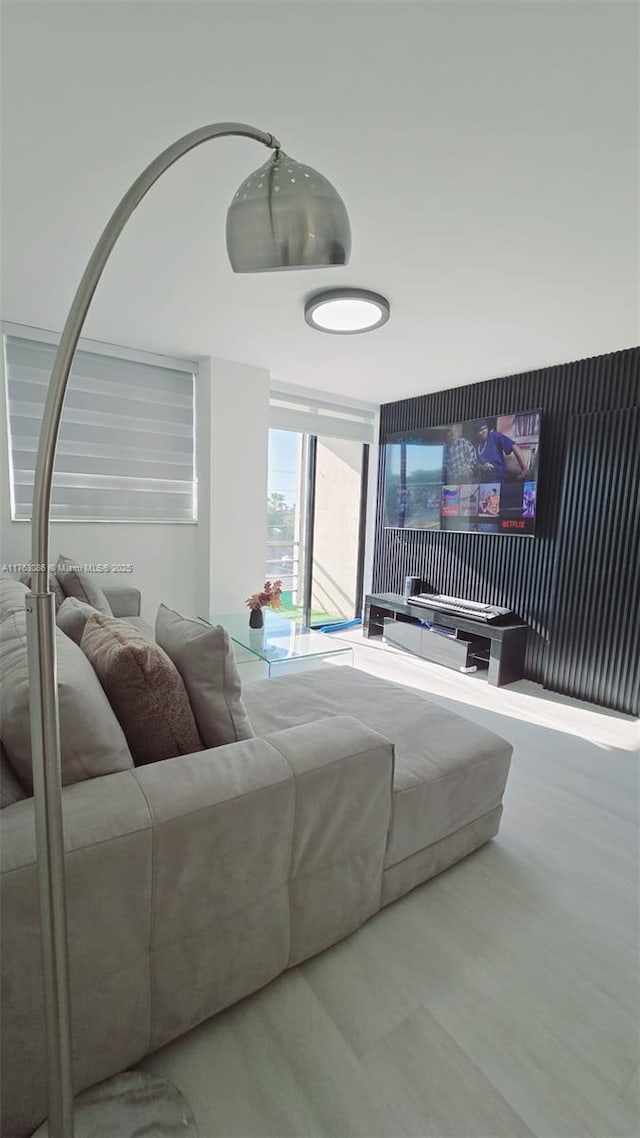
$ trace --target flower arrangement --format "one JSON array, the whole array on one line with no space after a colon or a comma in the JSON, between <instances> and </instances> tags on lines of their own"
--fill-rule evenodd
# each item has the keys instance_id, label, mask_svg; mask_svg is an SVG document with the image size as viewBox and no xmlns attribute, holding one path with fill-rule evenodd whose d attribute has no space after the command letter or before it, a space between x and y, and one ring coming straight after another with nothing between
<instances>
[{"instance_id":1,"label":"flower arrangement","mask_svg":"<svg viewBox=\"0 0 640 1138\"><path fill-rule=\"evenodd\" d=\"M282 584L282 580L277 580L273 582L267 580L264 584L262 591L252 594L245 602L248 607L253 610L261 609L263 607L280 608L281 604Z\"/></svg>"}]
</instances>

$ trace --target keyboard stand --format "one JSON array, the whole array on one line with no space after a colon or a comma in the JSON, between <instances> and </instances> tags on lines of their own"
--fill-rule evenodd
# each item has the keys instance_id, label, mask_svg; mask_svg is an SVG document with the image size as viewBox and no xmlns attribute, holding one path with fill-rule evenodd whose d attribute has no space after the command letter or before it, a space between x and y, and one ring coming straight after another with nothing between
<instances>
[{"instance_id":1,"label":"keyboard stand","mask_svg":"<svg viewBox=\"0 0 640 1138\"><path fill-rule=\"evenodd\" d=\"M499 625L488 623L423 605L410 605L401 595L385 593L366 595L364 609L364 633L367 638L382 637L384 633L384 620L393 620L416 626L415 634L406 628L398 639L403 639L402 647L416 655L438 662L442 660L442 645L433 643L434 639L441 642L443 638L434 633L429 636L420 635L420 621L426 621L448 627L470 635L475 639L482 640L489 651L488 683L494 686L503 686L524 678L524 666L528 628L527 624L520 622Z\"/></svg>"}]
</instances>

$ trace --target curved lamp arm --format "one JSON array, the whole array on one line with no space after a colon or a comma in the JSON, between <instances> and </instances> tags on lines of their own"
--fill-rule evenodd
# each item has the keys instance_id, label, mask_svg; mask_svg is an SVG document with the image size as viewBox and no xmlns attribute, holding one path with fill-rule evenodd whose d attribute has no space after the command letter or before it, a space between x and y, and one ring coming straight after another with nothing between
<instances>
[{"instance_id":1,"label":"curved lamp arm","mask_svg":"<svg viewBox=\"0 0 640 1138\"><path fill-rule=\"evenodd\" d=\"M44 593L48 586L46 570L49 550L49 509L53 468L63 402L73 359L90 304L108 259L123 228L136 207L162 174L186 153L212 138L229 135L252 138L273 149L280 149L280 142L271 134L242 123L219 123L202 127L182 137L156 157L135 180L118 205L106 225L88 263L77 290L66 320L55 359L44 410L36 464L33 505L32 542L32 561L35 566L45 566L34 574L35 592Z\"/></svg>"},{"instance_id":2,"label":"curved lamp arm","mask_svg":"<svg viewBox=\"0 0 640 1138\"><path fill-rule=\"evenodd\" d=\"M32 530L32 590L26 600L30 689L31 740L39 886L48 1069L50 1138L73 1138L73 1102L70 1003L61 789L59 728L56 671L54 598L48 583L50 501L54 461L64 397L77 344L94 293L112 249L132 212L160 176L183 155L210 139L226 135L245 136L278 151L281 145L271 134L241 123L222 123L205 126L183 136L152 161L129 188L109 220L93 252L77 290L63 330L54 363L44 411L35 472Z\"/></svg>"}]
</instances>

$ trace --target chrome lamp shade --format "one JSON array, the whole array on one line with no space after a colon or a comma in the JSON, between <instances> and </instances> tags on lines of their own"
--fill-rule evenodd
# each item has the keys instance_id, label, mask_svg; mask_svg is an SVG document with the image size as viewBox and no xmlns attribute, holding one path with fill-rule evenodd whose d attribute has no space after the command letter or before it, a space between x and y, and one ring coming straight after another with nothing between
<instances>
[{"instance_id":1,"label":"chrome lamp shade","mask_svg":"<svg viewBox=\"0 0 640 1138\"><path fill-rule=\"evenodd\" d=\"M348 215L343 201L331 183L319 172L290 158L278 149L267 162L244 181L236 193L227 214L226 233L228 255L233 270L238 273L344 265L348 262L351 246L351 235Z\"/></svg>"}]
</instances>

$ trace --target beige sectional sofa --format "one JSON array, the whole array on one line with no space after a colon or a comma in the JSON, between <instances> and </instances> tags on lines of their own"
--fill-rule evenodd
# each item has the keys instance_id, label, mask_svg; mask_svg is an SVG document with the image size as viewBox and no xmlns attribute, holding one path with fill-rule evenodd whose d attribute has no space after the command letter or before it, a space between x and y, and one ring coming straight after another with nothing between
<instances>
[{"instance_id":1,"label":"beige sectional sofa","mask_svg":"<svg viewBox=\"0 0 640 1138\"><path fill-rule=\"evenodd\" d=\"M139 767L125 761L116 717L111 730L120 769L63 787L73 1010L75 1084L78 1091L127 1067L281 973L350 934L385 905L471 852L497 833L512 748L501 739L436 706L411 689L382 681L354 669L330 667L245 685L243 697L256 737ZM5 700L9 758L4 757L2 829L2 1135L19 1138L30 1133L46 1114L45 1063L33 803L13 761L16 728ZM3 580L0 592L0 641L20 624L25 590ZM81 649L58 631L62 684L73 684L74 667L85 674ZM91 696L102 719L109 712L96 693Z\"/></svg>"}]
</instances>

